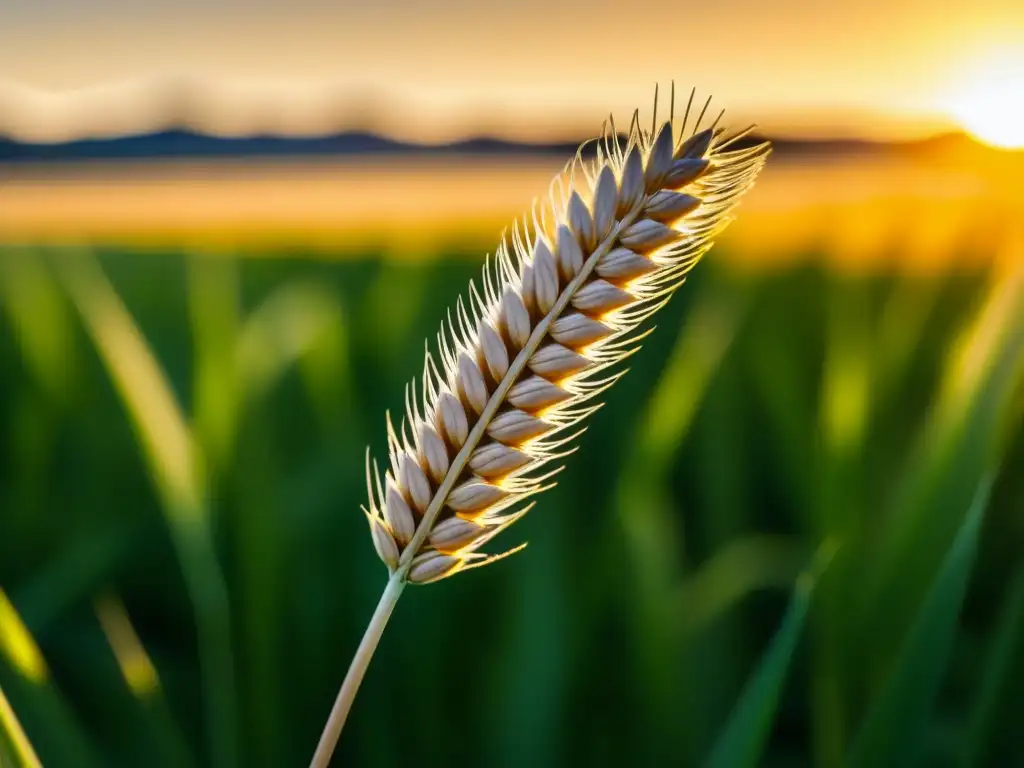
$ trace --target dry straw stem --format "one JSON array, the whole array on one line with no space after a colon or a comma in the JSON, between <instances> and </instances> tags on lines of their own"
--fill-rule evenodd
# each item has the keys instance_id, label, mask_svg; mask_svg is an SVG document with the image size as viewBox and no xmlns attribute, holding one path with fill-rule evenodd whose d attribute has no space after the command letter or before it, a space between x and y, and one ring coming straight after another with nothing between
<instances>
[{"instance_id":1,"label":"dry straw stem","mask_svg":"<svg viewBox=\"0 0 1024 768\"><path fill-rule=\"evenodd\" d=\"M658 125L657 91L650 132L641 127L636 113L624 138L610 119L600 137L586 143L551 185L550 194L506 234L496 254L484 264L482 279L457 301L438 335L436 353L427 351L420 386L414 380L406 390L406 415L397 431L388 417L389 468L382 474L367 455L368 507L364 508L376 550L392 578L346 679L312 765L325 767L379 635L405 583L426 584L490 563L519 549L493 555L480 549L529 510L531 497L546 489L581 429L578 425L598 408L597 397L624 373L619 364L639 349L644 321L664 304L728 222L739 197L750 188L770 152L767 143L736 149L736 141L750 130L728 137L716 124L700 129L708 103L687 134L692 95L681 121L674 117L674 93L668 121Z\"/></svg>"}]
</instances>

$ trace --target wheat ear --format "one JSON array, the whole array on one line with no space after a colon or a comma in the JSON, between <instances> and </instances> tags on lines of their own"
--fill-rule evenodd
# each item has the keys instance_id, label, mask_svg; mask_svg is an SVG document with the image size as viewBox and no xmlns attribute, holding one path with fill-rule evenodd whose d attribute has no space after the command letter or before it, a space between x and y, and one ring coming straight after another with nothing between
<instances>
[{"instance_id":1,"label":"wheat ear","mask_svg":"<svg viewBox=\"0 0 1024 768\"><path fill-rule=\"evenodd\" d=\"M369 659L405 583L428 584L467 569L488 564L521 548L494 555L479 549L529 510L530 498L544 489L581 430L572 429L600 407L593 401L625 372L612 369L638 349L644 321L663 305L726 225L740 196L751 187L770 150L766 142L742 149L731 148L746 131L728 138L717 124L700 130L707 103L689 134L685 135L693 94L682 119L657 123L657 93L650 133L640 127L636 112L623 140L610 119L600 137L585 144L552 184L549 196L505 236L494 258L486 261L479 287L471 282L467 297L459 299L437 337L438 360L428 349L419 391L414 380L406 390L406 416L397 431L388 416L389 467L382 476L367 454L368 507L364 508L376 551L392 576L345 680L311 765L326 766Z\"/></svg>"}]
</instances>

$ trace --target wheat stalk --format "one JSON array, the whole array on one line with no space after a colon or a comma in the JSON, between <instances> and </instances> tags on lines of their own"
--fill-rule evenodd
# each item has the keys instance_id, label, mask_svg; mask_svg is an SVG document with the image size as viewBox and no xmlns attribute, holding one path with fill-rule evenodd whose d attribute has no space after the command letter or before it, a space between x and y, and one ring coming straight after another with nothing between
<instances>
[{"instance_id":1,"label":"wheat stalk","mask_svg":"<svg viewBox=\"0 0 1024 768\"><path fill-rule=\"evenodd\" d=\"M726 138L716 123L700 131L707 102L689 136L685 136L693 93L681 121L676 121L673 102L668 120L657 127L657 91L651 130L641 129L636 112L624 141L610 119L600 137L585 144L552 184L548 198L511 229L493 259L485 263L480 288L471 283L468 296L459 299L437 337L438 362L428 348L419 393L414 380L406 390L406 416L397 431L388 415L389 467L383 477L367 453L368 507L364 508L376 551L392 575L343 684L311 766L326 766L368 662L405 583L428 584L508 555L521 547L494 556L479 549L528 511L531 497L545 489L580 430L572 430L601 406L592 402L625 371L608 371L639 349L642 323L665 303L726 224L739 197L752 185L770 150L766 143L743 149L730 148L750 130ZM583 158L593 144L594 158Z\"/></svg>"}]
</instances>

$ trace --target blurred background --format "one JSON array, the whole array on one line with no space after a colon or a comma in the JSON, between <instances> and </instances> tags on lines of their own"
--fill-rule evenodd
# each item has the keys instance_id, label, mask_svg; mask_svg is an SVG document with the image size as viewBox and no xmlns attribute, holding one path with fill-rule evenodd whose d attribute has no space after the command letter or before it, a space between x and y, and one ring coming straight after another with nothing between
<instances>
[{"instance_id":1,"label":"blurred background","mask_svg":"<svg viewBox=\"0 0 1024 768\"><path fill-rule=\"evenodd\" d=\"M364 447L385 455L384 411L396 411L447 308L511 222L612 110L624 126L636 106L648 120L654 82L676 81L679 110L693 85L737 129L754 122L776 149L734 224L657 319L658 327L593 422L557 486L502 541L531 545L512 559L403 597L340 741L334 765L875 765L1024 766L1018 739L1024 691L1024 6L1010 0L938 5L920 0L865 0L857 5L741 0L687 6L654 0L634 9L610 2L294 1L14 0L0 6L0 765L95 766L305 766L385 578L362 518Z\"/></svg>"}]
</instances>

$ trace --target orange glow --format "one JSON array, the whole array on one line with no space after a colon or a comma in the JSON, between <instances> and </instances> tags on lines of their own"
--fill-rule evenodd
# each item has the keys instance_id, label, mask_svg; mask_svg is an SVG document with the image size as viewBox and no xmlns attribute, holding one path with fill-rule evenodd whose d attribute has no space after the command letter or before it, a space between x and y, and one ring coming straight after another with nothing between
<instances>
[{"instance_id":1,"label":"orange glow","mask_svg":"<svg viewBox=\"0 0 1024 768\"><path fill-rule=\"evenodd\" d=\"M995 147L1007 149L1024 148L1024 46L996 52L967 72L949 105L949 112L963 128L981 141Z\"/></svg>"},{"instance_id":2,"label":"orange glow","mask_svg":"<svg viewBox=\"0 0 1024 768\"><path fill-rule=\"evenodd\" d=\"M298 0L288 3L139 3L128 0L106 0L87 14L75 0L34 0L30 3L0 3L0 133L35 142L152 131L174 124L223 135L260 134L305 135L365 128L404 140L430 143L483 134L523 140L575 139L588 134L611 112L624 116L649 103L653 84L676 78L681 90L695 85L700 95L712 94L732 125L754 122L772 136L838 136L890 140L917 138L951 128L950 86L963 67L994 46L1023 39L1024 5L1018 0L980 0L943 7L940 14L922 0L864 0L858 3L738 0L681 6L669 0L645 2L644 16L687 31L681 38L643 38L639 28L626 35L622 6L611 1L481 3L447 0L421 4L392 0L359 3ZM629 46L637 55L597 55ZM509 48L495 47L499 40L515 41Z\"/></svg>"},{"instance_id":3,"label":"orange glow","mask_svg":"<svg viewBox=\"0 0 1024 768\"><path fill-rule=\"evenodd\" d=\"M390 258L418 258L439 252L462 253L474 259L494 248L502 228L523 212L523 202L545 191L562 158L553 156L503 158L465 157L454 165L449 158L411 155L398 158L320 160L315 162L213 162L88 165L72 169L14 168L0 188L0 241L67 243L106 241L143 248L195 244L214 250L272 253L275 246L301 246L333 258L383 251ZM742 214L728 231L715 257L748 267L766 267L826 252L833 267L853 272L892 267L896 249L901 267L928 271L995 258L1001 244L1024 220L1024 201L1018 193L1024 159L968 143L927 155L869 157L826 155L811 159L777 157L742 206Z\"/></svg>"}]
</instances>

